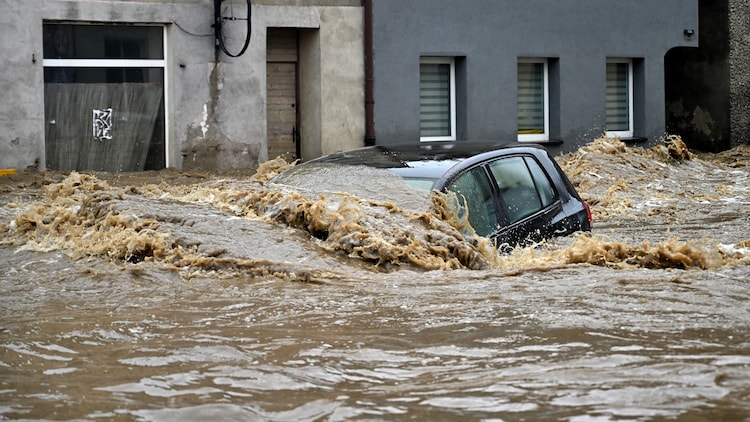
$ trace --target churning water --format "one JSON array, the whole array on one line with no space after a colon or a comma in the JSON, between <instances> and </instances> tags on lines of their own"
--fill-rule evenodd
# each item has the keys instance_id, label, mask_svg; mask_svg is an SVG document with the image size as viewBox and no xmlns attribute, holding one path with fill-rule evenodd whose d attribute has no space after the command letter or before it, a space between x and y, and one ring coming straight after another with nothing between
<instances>
[{"instance_id":1,"label":"churning water","mask_svg":"<svg viewBox=\"0 0 750 422\"><path fill-rule=\"evenodd\" d=\"M557 158L595 214L592 234L569 237L499 255L484 242L469 242L462 236L461 223L440 212L440 200L394 189L390 180L377 187L367 174L337 175L337 182L366 186L370 191L357 196L343 194L311 174L314 191L270 184L268 180L287 165L280 161L270 162L253 175L184 174L172 171L141 174L28 174L0 179L0 419L57 420L269 420L273 421L352 420L747 420L750 416L750 148L742 147L720 154L692 154L674 149L679 140L651 149L629 148L618 141L599 139L576 152Z\"/></svg>"}]
</instances>

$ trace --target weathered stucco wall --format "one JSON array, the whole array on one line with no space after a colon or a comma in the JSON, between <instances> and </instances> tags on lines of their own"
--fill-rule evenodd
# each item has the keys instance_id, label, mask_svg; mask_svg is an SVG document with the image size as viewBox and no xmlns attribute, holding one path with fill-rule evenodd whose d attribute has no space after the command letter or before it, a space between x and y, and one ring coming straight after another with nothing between
<instances>
[{"instance_id":1,"label":"weathered stucco wall","mask_svg":"<svg viewBox=\"0 0 750 422\"><path fill-rule=\"evenodd\" d=\"M729 41L730 55L729 59L730 79L731 140L731 146L750 143L750 3L746 0L729 0L729 30L730 36Z\"/></svg>"},{"instance_id":2,"label":"weathered stucco wall","mask_svg":"<svg viewBox=\"0 0 750 422\"><path fill-rule=\"evenodd\" d=\"M44 21L160 23L168 24L174 22L178 25L169 25L168 36L171 47L165 58L170 68L175 61L182 64L181 72L170 74L171 88L166 95L171 110L170 117L176 116L169 128L168 162L173 166L180 164L179 145L185 131L178 125L191 115L197 118L202 112L201 104L206 103L210 95L207 81L210 75L209 63L213 58L213 40L210 25L206 18L212 12L207 1L180 1L168 4L124 2L86 2L51 0L20 2L9 0L0 0L3 11L0 32L0 52L6 64L3 75L0 79L0 87L9 98L18 100L0 103L0 126L4 128L0 136L0 167L22 168L34 165L41 169L45 167L44 128L44 94L42 25ZM182 102L186 89L193 101Z\"/></svg>"},{"instance_id":3,"label":"weathered stucco wall","mask_svg":"<svg viewBox=\"0 0 750 422\"><path fill-rule=\"evenodd\" d=\"M190 110L184 113L176 107L174 111L176 129L184 128L185 134L176 133L178 140L182 140L182 145L176 147L184 160L176 166L187 169L228 170L254 168L258 163L268 160L266 144L267 129L266 112L266 36L268 27L291 27L317 29L320 25L320 8L310 7L270 6L254 5L252 35L248 52L234 59L220 52L218 63L214 62L214 50L211 46L209 61L198 60L192 75L186 79L195 83L179 83L180 87L175 86L175 92L179 97L180 108ZM204 87L204 95L196 95L196 84ZM178 72L189 69L180 62L174 69ZM175 42L175 48L186 47L184 43ZM185 55L190 58L190 52L186 50Z\"/></svg>"},{"instance_id":4,"label":"weathered stucco wall","mask_svg":"<svg viewBox=\"0 0 750 422\"><path fill-rule=\"evenodd\" d=\"M175 101L168 114L172 116L175 143L170 150L176 157L174 167L189 169L215 169L222 170L250 168L264 160L265 136L265 68L257 63L265 63L265 27L257 23L267 18L263 11L257 11L258 18L254 17L250 46L245 54L234 59L219 53L217 62L213 36L206 37L204 46L197 50L190 33L205 34L211 32L210 23L204 22L214 14L210 8L200 11L204 15L196 29L185 29L173 25L171 32L175 34L169 41L172 52L172 62L168 74L172 75L172 90ZM317 22L311 16L312 26Z\"/></svg>"},{"instance_id":5,"label":"weathered stucco wall","mask_svg":"<svg viewBox=\"0 0 750 422\"><path fill-rule=\"evenodd\" d=\"M319 31L301 31L300 36L300 87L301 132L303 141L301 145L301 160L307 160L329 153L363 146L365 125L364 116L364 48L362 21L363 17L362 8L346 7L321 7L321 25Z\"/></svg>"},{"instance_id":6,"label":"weathered stucco wall","mask_svg":"<svg viewBox=\"0 0 750 422\"><path fill-rule=\"evenodd\" d=\"M321 28L320 32L321 46L321 100L324 105L321 111L321 150L319 155L362 146L364 142L365 115L364 104L364 51L363 14L361 8L326 7L321 9ZM357 140L357 144L352 144L352 140Z\"/></svg>"},{"instance_id":7,"label":"weathered stucco wall","mask_svg":"<svg viewBox=\"0 0 750 422\"><path fill-rule=\"evenodd\" d=\"M104 0L100 1L48 0L19 1L0 0L0 40L0 55L4 63L0 86L7 99L0 106L0 168L45 168L44 76L42 26L44 21L163 24L167 29L166 73L167 154L168 166L188 169L227 170L253 168L267 159L266 82L266 32L268 27L289 27L321 34L320 41L307 56L316 63L306 82L319 84L308 91L317 96L307 100L316 105L306 123L315 136L310 141L312 150L317 154L323 151L362 146L364 134L362 103L363 89L362 14L359 0L291 1L279 0L253 1L252 38L247 52L236 59L216 53L213 32L213 0Z\"/></svg>"},{"instance_id":8,"label":"weathered stucco wall","mask_svg":"<svg viewBox=\"0 0 750 422\"><path fill-rule=\"evenodd\" d=\"M0 90L4 95L4 101L0 102L0 168L24 168L28 166L39 166L44 158L44 111L43 104L38 97L43 94L42 77L41 22L36 18L39 4L29 8L29 3L10 0L1 0L0 7L4 12L0 15L0 57L2 57L3 71L0 80Z\"/></svg>"}]
</instances>

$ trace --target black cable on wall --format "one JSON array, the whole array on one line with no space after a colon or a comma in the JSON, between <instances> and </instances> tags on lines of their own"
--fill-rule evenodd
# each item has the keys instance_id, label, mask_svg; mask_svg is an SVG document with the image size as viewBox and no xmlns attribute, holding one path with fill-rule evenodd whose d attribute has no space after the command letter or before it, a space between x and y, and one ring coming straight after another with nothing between
<instances>
[{"instance_id":1,"label":"black cable on wall","mask_svg":"<svg viewBox=\"0 0 750 422\"><path fill-rule=\"evenodd\" d=\"M247 7L246 20L246 35L243 47L237 54L233 53L227 48L222 31L223 23L224 20L239 20L242 18L225 18L221 16L221 5L224 0L214 0L214 31L216 42L216 47L229 57L238 57L245 53L249 45L251 37L252 23L251 24L252 8L251 0L246 0Z\"/></svg>"}]
</instances>

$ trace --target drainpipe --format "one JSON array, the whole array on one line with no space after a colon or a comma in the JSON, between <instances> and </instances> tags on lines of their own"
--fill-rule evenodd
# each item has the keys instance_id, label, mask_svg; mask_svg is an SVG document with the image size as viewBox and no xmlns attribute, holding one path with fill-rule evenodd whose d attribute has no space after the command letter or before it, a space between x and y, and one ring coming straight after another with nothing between
<instances>
[{"instance_id":1,"label":"drainpipe","mask_svg":"<svg viewBox=\"0 0 750 422\"><path fill-rule=\"evenodd\" d=\"M373 33L373 0L363 0L364 14L365 72L365 137L364 141L366 146L375 145L376 141L374 122L374 84Z\"/></svg>"}]
</instances>

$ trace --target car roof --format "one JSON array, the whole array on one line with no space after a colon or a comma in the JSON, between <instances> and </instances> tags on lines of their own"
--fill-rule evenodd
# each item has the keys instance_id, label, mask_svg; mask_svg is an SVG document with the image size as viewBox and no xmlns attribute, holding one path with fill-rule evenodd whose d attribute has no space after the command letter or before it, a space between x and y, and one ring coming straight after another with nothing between
<instances>
[{"instance_id":1,"label":"car roof","mask_svg":"<svg viewBox=\"0 0 750 422\"><path fill-rule=\"evenodd\" d=\"M364 165L370 167L387 169L403 177L410 178L438 179L445 175L447 171L459 163L470 158L475 159L480 159L482 154L493 152L493 156L500 152L511 152L515 149L526 148L542 149L542 147L532 144L521 144L517 142L508 142L451 141L447 142L435 142L412 144L379 145L338 152L314 159L307 163L313 163L349 165Z\"/></svg>"}]
</instances>

